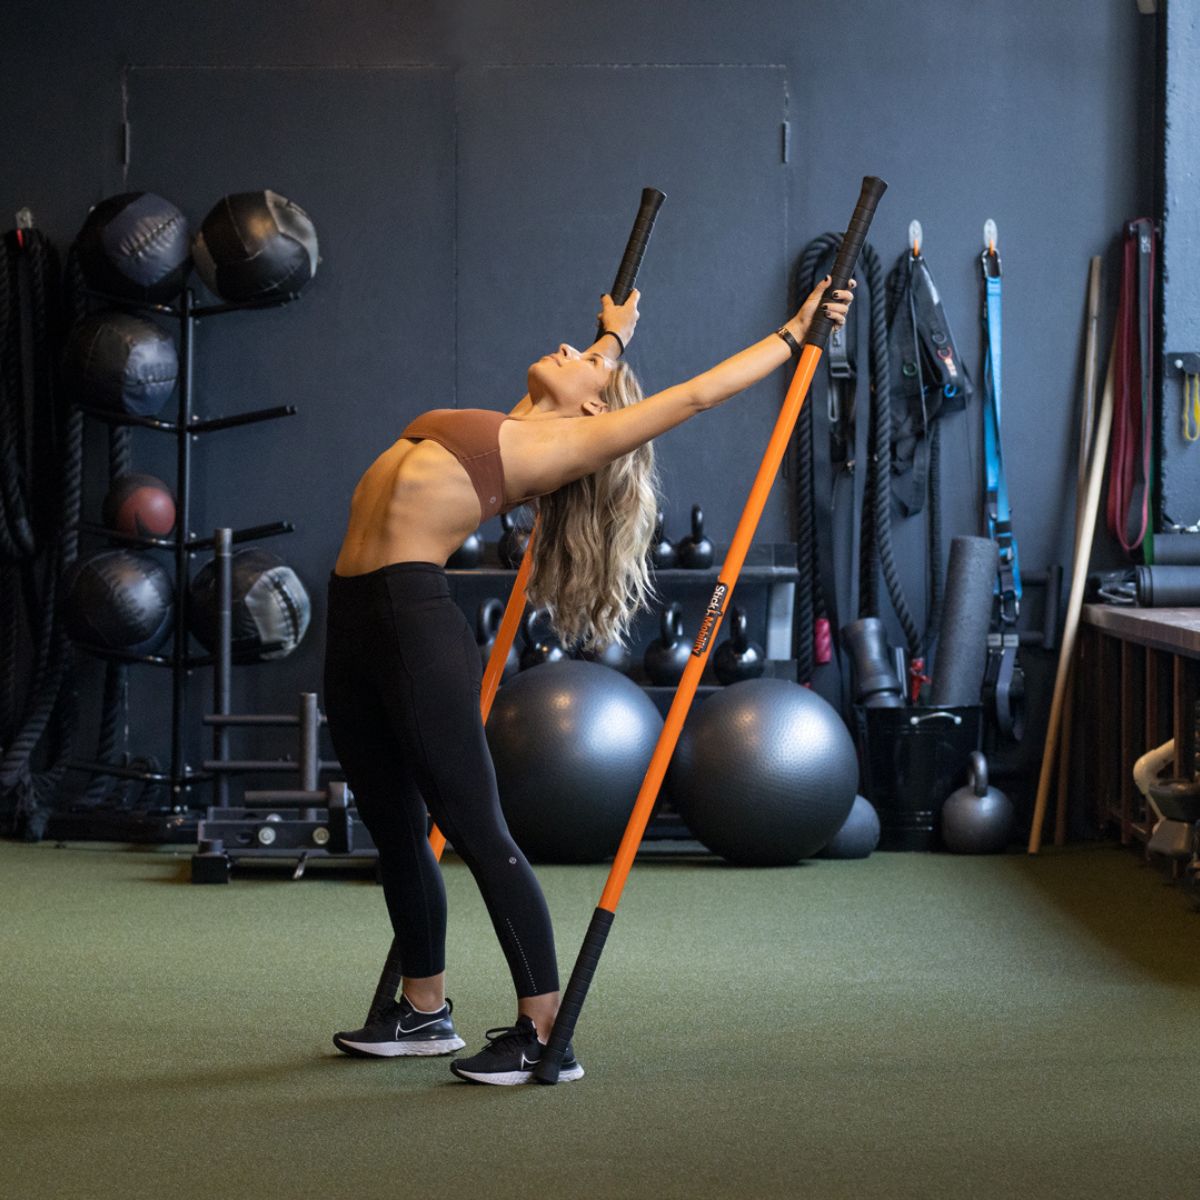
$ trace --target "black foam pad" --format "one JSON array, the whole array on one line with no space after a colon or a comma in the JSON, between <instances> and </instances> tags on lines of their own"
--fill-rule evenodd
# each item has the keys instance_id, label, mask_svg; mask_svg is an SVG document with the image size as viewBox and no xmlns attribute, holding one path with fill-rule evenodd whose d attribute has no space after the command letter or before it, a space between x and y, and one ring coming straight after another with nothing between
<instances>
[{"instance_id":1,"label":"black foam pad","mask_svg":"<svg viewBox=\"0 0 1200 1200\"><path fill-rule=\"evenodd\" d=\"M979 704L987 657L987 643L998 564L998 551L995 543L987 538L959 536L952 539L947 572L947 582L936 657L932 674L931 703L937 707Z\"/></svg>"}]
</instances>

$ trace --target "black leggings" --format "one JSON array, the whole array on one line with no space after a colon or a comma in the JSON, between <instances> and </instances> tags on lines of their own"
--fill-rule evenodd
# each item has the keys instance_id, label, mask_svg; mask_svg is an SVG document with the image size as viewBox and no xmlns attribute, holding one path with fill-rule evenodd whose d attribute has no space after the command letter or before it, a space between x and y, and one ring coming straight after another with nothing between
<instances>
[{"instance_id":1,"label":"black leggings","mask_svg":"<svg viewBox=\"0 0 1200 1200\"><path fill-rule=\"evenodd\" d=\"M384 893L405 976L421 979L445 970L446 899L442 875L428 842L427 811L471 871L479 887L505 955L519 998L559 990L552 926L544 896L526 858L511 837L500 806L496 780L480 714L481 656L467 619L451 596L445 569L432 562L405 561L356 576L330 575L324 689L330 735L359 812L378 848Z\"/></svg>"}]
</instances>

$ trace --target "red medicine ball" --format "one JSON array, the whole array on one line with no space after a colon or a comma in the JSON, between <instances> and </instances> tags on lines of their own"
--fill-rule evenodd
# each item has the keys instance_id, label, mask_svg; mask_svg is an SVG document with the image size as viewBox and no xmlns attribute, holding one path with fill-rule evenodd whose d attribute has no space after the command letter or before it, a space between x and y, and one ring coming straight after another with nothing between
<instances>
[{"instance_id":1,"label":"red medicine ball","mask_svg":"<svg viewBox=\"0 0 1200 1200\"><path fill-rule=\"evenodd\" d=\"M163 481L149 474L131 472L120 475L112 484L103 504L102 512L105 526L128 536L153 537L166 537L173 530L176 520L176 508L174 495Z\"/></svg>"}]
</instances>

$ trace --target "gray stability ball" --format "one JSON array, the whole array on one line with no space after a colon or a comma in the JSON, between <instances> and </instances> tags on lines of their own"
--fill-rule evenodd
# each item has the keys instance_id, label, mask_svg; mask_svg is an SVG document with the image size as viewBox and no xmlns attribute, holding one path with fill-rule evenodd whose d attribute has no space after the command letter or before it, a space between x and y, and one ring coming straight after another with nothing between
<instances>
[{"instance_id":1,"label":"gray stability ball","mask_svg":"<svg viewBox=\"0 0 1200 1200\"><path fill-rule=\"evenodd\" d=\"M485 728L495 768L501 804L514 839L530 859L542 862L575 863L603 861L617 850L664 722L655 704L637 684L609 667L587 661L561 660L524 671L499 688Z\"/></svg>"},{"instance_id":2,"label":"gray stability ball","mask_svg":"<svg viewBox=\"0 0 1200 1200\"><path fill-rule=\"evenodd\" d=\"M878 846L881 836L881 822L875 809L863 795L856 795L850 812L843 825L820 852L818 857L833 859L858 859L868 857Z\"/></svg>"},{"instance_id":3,"label":"gray stability ball","mask_svg":"<svg viewBox=\"0 0 1200 1200\"><path fill-rule=\"evenodd\" d=\"M666 779L670 798L695 836L711 850L733 863L745 865L790 865L817 853L842 827L853 806L858 780L858 763L853 739L835 710L815 692L785 679L759 678L733 684L697 703L689 714Z\"/></svg>"}]
</instances>

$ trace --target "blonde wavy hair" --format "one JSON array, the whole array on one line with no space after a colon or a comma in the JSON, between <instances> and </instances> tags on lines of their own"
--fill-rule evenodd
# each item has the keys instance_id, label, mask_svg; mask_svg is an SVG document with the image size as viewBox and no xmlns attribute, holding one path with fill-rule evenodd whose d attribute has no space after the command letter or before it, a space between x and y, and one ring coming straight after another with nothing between
<instances>
[{"instance_id":1,"label":"blonde wavy hair","mask_svg":"<svg viewBox=\"0 0 1200 1200\"><path fill-rule=\"evenodd\" d=\"M535 507L540 517L526 593L531 604L548 609L550 620L564 646L599 651L609 644L626 645L632 619L658 595L651 582L648 555L660 506L660 481L652 442L647 442L596 471L538 499ZM631 406L644 398L639 382L627 364L619 361L600 395L611 411Z\"/></svg>"}]
</instances>

